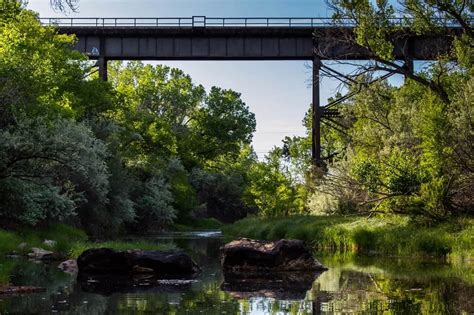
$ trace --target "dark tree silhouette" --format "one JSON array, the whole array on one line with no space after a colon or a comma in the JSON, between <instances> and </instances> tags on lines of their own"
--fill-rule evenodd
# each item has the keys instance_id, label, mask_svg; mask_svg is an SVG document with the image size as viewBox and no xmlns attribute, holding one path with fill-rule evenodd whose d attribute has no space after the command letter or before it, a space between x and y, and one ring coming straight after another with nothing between
<instances>
[{"instance_id":1,"label":"dark tree silhouette","mask_svg":"<svg viewBox=\"0 0 474 315\"><path fill-rule=\"evenodd\" d=\"M64 12L65 11L70 10L74 12L77 11L78 7L78 4L79 0L50 0L51 7L56 10Z\"/></svg>"}]
</instances>

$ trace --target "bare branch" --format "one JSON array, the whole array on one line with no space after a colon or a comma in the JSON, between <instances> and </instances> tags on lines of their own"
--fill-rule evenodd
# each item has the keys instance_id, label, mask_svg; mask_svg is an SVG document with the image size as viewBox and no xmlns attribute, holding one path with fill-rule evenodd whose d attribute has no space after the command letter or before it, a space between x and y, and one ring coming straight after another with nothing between
<instances>
[{"instance_id":1,"label":"bare branch","mask_svg":"<svg viewBox=\"0 0 474 315\"><path fill-rule=\"evenodd\" d=\"M69 12L67 11L77 12L79 0L50 0L50 4L53 9L62 12Z\"/></svg>"}]
</instances>

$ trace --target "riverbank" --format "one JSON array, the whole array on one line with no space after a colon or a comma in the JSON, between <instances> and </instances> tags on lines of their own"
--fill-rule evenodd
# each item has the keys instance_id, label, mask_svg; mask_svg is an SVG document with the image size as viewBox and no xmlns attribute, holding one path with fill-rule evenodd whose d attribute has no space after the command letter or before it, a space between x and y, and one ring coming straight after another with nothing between
<instances>
[{"instance_id":1,"label":"riverbank","mask_svg":"<svg viewBox=\"0 0 474 315\"><path fill-rule=\"evenodd\" d=\"M46 292L23 296L8 295L1 297L0 314L44 313L45 310L62 312L67 311L80 314L106 313L156 313L160 314L179 313L183 310L192 313L220 313L235 314L243 311L248 313L252 309L289 310L298 310L302 313L312 313L313 301L319 297L323 297L328 309L338 311L345 310L355 313L379 313L388 312L408 314L415 313L437 314L441 313L460 314L473 314L473 306L470 302L474 285L473 269L460 268L434 259L393 258L380 256L333 252L315 252L317 259L330 269L318 276L304 300L294 298L287 300L281 295L277 299L268 297L252 298L239 290L227 291L221 286L223 277L218 253L220 248L227 240L220 237L189 237L190 233L169 232L165 238L146 237L147 241L158 242L164 245L175 243L194 258L197 263L202 267L202 271L192 283L175 285L168 282L151 284L150 279L138 277L134 279L132 286L115 285L105 286L112 291L103 292L103 287L92 279L83 286L75 276L62 272L51 264L38 263L24 259L16 259L6 258L0 262L0 269L11 263L9 275L12 285L29 285L47 288ZM130 294L142 297L137 303L130 303ZM293 291L278 289L283 294L288 294Z\"/></svg>"},{"instance_id":2,"label":"riverbank","mask_svg":"<svg viewBox=\"0 0 474 315\"><path fill-rule=\"evenodd\" d=\"M245 237L272 240L284 238L303 240L317 250L328 250L344 252L355 252L374 253L392 256L429 256L446 257L450 260L473 263L474 255L474 219L464 218L430 227L413 224L408 218L394 216L381 218L369 218L357 216L294 216L279 218L249 218L238 221L234 224L223 227L224 234L234 237Z\"/></svg>"},{"instance_id":3,"label":"riverbank","mask_svg":"<svg viewBox=\"0 0 474 315\"><path fill-rule=\"evenodd\" d=\"M41 248L58 253L62 255L67 256L72 245L79 242L86 242L88 238L87 234L81 230L65 224L55 224L48 227L40 228L23 228L19 230L6 230L0 229L0 255L15 254L22 255L31 251L31 248Z\"/></svg>"},{"instance_id":4,"label":"riverbank","mask_svg":"<svg viewBox=\"0 0 474 315\"><path fill-rule=\"evenodd\" d=\"M0 256L13 255L25 256L32 251L32 248L39 248L56 253L56 257L61 257L65 259L75 259L84 251L90 248L96 248L105 247L120 250L138 249L151 250L157 249L162 250L170 250L175 248L171 245L161 244L143 240L111 240L94 242L89 240L87 235L84 231L65 224L56 224L45 228L31 229L23 229L19 231L9 231L0 229ZM2 282L0 275L0 283Z\"/></svg>"},{"instance_id":5,"label":"riverbank","mask_svg":"<svg viewBox=\"0 0 474 315\"><path fill-rule=\"evenodd\" d=\"M385 256L400 256L421 257L425 256L447 258L451 261L472 264L474 263L474 219L463 218L430 227L412 224L408 218L400 217L369 218L354 216L295 216L278 218L247 218L230 225L223 225L219 222L214 220L203 220L195 224L201 228L205 227L220 228L227 235L231 237L246 237L260 239L274 240L284 238L304 240L308 244L317 250L326 250L347 253L358 253L381 254ZM9 254L24 255L30 252L33 247L41 248L56 253L65 258L76 258L81 253L89 248L106 247L118 250L137 249L152 249L169 250L174 248L145 240L113 240L98 242L91 242L84 231L64 224L56 224L44 229L25 229L17 232L0 230L0 255L4 256ZM197 226L176 226L177 230L197 229ZM48 240L53 242L44 242Z\"/></svg>"}]
</instances>

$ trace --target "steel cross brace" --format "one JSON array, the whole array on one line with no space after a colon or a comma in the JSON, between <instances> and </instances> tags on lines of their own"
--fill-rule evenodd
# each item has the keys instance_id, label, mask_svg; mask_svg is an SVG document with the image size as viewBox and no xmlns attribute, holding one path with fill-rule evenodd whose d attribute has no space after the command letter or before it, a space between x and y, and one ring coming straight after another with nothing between
<instances>
[{"instance_id":1,"label":"steel cross brace","mask_svg":"<svg viewBox=\"0 0 474 315\"><path fill-rule=\"evenodd\" d=\"M352 97L361 92L363 88L384 80L395 74L395 72L390 72L369 82L363 83L357 81L327 66L322 64L319 58L315 57L313 61L313 99L312 110L313 114L312 133L312 154L313 164L317 167L323 167L325 163L323 162L333 157L337 154L330 154L325 157L321 157L321 123L322 123L344 134L348 134L343 130L347 128L345 127L334 119L340 116L339 110L333 107L342 103ZM319 98L320 94L319 87L320 75L320 71L332 75L345 84L357 84L357 89L342 96L330 102L324 106L320 106L320 102Z\"/></svg>"}]
</instances>

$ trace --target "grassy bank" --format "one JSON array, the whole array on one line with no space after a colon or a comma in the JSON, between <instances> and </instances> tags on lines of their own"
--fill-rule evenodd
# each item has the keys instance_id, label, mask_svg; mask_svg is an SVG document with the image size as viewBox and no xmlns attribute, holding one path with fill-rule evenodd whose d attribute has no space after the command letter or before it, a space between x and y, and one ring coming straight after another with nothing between
<instances>
[{"instance_id":1,"label":"grassy bank","mask_svg":"<svg viewBox=\"0 0 474 315\"><path fill-rule=\"evenodd\" d=\"M411 224L408 218L394 217L377 218L329 216L296 216L283 218L248 218L237 222L232 225L223 227L224 233L235 237L246 237L271 240L283 238L300 239L317 249L327 249L345 252L375 252L386 255L407 256L435 256L448 257L453 260L468 261L474 259L474 219L462 219L430 227Z\"/></svg>"},{"instance_id":2,"label":"grassy bank","mask_svg":"<svg viewBox=\"0 0 474 315\"><path fill-rule=\"evenodd\" d=\"M44 228L25 228L19 231L10 231L0 230L0 255L10 254L14 253L19 254L25 254L31 251L31 247L37 247L63 254L66 256L71 247L71 244L78 242L83 242L87 240L87 236L85 232L79 229L63 224L57 224ZM52 240L55 242L52 246L44 243L45 240Z\"/></svg>"},{"instance_id":3,"label":"grassy bank","mask_svg":"<svg viewBox=\"0 0 474 315\"><path fill-rule=\"evenodd\" d=\"M47 228L29 229L23 229L20 231L8 231L0 229L0 285L10 284L12 271L23 260L9 259L4 259L5 256L10 254L25 255L30 252L33 247L37 247L52 251L61 255L63 259L75 259L83 252L88 249L105 247L117 250L142 249L147 250L172 250L176 247L172 244L159 244L149 241L138 240L124 241L113 241L93 242L89 241L85 232L79 229L67 225L59 224ZM55 241L53 246L49 246L43 241L50 240Z\"/></svg>"},{"instance_id":4,"label":"grassy bank","mask_svg":"<svg viewBox=\"0 0 474 315\"><path fill-rule=\"evenodd\" d=\"M89 241L85 232L79 229L63 224L57 224L46 228L32 229L24 229L20 231L12 231L0 230L0 256L4 256L8 254L17 254L24 255L30 252L32 247L37 247L52 251L60 254L67 258L76 258L84 251L91 248L96 248L105 247L117 250L142 249L147 250L169 250L176 249L171 245L163 244L159 244L152 242L139 240L127 241L114 240L114 241L93 242ZM53 240L55 245L51 246L44 243L45 240Z\"/></svg>"},{"instance_id":5,"label":"grassy bank","mask_svg":"<svg viewBox=\"0 0 474 315\"><path fill-rule=\"evenodd\" d=\"M69 258L76 259L83 252L88 249L95 248L109 248L114 249L120 251L137 249L146 250L173 250L177 248L171 244L161 244L145 241L106 241L104 242L81 242L73 243L68 253Z\"/></svg>"}]
</instances>

